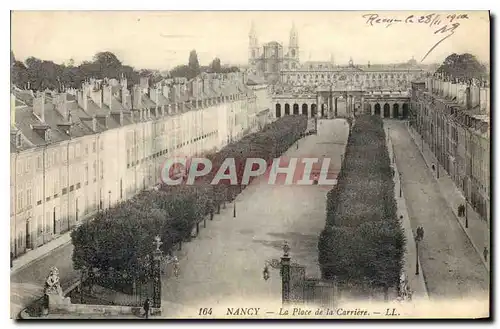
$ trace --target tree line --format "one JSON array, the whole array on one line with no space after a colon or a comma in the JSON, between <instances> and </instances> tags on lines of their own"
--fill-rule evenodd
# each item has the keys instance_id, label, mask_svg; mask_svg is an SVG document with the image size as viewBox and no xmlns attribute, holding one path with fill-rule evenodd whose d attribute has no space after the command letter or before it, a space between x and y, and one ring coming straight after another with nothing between
<instances>
[{"instance_id":1,"label":"tree line","mask_svg":"<svg viewBox=\"0 0 500 329\"><path fill-rule=\"evenodd\" d=\"M349 136L344 159L338 179L338 183L327 195L326 225L320 236L318 244L320 266L323 278L336 281L340 286L360 288L367 293L382 288L386 294L391 287L397 287L403 264L403 257L405 249L405 236L397 215L394 193L393 171L391 171L389 155L386 146L382 118L375 116L358 116Z\"/></svg>"},{"instance_id":2,"label":"tree line","mask_svg":"<svg viewBox=\"0 0 500 329\"><path fill-rule=\"evenodd\" d=\"M198 60L196 50L191 50L189 57L188 65L180 65L175 67L166 74L162 74L159 70L143 69L138 70L131 66L123 64L116 55L109 51L99 52L94 56L92 61L84 61L79 65L75 65L73 60L68 61L68 63L58 64L52 61L39 59L35 57L28 57L24 62L16 59L14 54L11 50L11 57L10 61L11 69L11 84L23 89L29 89L37 91L47 90L45 89L62 91L66 88L72 88L79 89L84 81L91 79L89 78L102 79L106 78L113 79L119 79L124 76L127 79L129 88L134 85L139 83L141 77L149 77L150 85L158 82L167 77L183 77L191 80L202 72L225 73L239 71L237 67L223 67L219 58L215 58L208 66L200 66Z\"/></svg>"}]
</instances>

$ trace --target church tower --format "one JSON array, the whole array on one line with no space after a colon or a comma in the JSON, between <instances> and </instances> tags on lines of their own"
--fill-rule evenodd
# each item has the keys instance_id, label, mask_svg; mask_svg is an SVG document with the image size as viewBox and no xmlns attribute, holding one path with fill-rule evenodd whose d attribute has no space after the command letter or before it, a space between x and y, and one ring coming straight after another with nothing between
<instances>
[{"instance_id":1,"label":"church tower","mask_svg":"<svg viewBox=\"0 0 500 329\"><path fill-rule=\"evenodd\" d=\"M251 67L255 67L256 64L257 66L257 60L259 56L259 47L257 35L255 29L254 23L252 20L251 27L249 34L249 63Z\"/></svg>"},{"instance_id":2,"label":"church tower","mask_svg":"<svg viewBox=\"0 0 500 329\"><path fill-rule=\"evenodd\" d=\"M299 59L299 50L298 37L298 33L297 31L294 23L292 23L292 27L290 32L289 43L289 57L292 62L296 62L298 65Z\"/></svg>"}]
</instances>

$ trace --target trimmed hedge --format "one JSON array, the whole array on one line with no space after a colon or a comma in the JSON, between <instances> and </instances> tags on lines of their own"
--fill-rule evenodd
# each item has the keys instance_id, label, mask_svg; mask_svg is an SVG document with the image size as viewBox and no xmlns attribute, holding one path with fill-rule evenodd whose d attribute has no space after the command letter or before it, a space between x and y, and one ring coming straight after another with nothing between
<instances>
[{"instance_id":1,"label":"trimmed hedge","mask_svg":"<svg viewBox=\"0 0 500 329\"><path fill-rule=\"evenodd\" d=\"M199 179L195 185L162 186L160 190L144 191L135 197L97 215L93 221L86 222L72 232L73 252L73 262L75 269L96 270L104 277L119 274L127 278L130 282L147 278L150 272L150 264L148 259L155 247L153 243L155 235L160 235L163 243L161 247L164 253L168 253L174 245L189 238L192 230L206 215L211 214L223 203L233 199L241 190L242 186L232 186L222 183L216 186L209 185L216 170L208 175ZM208 156L214 163L214 169L228 157L234 157L238 165L238 181L241 182L243 165L248 157L259 157L271 162L273 158L278 157L303 135L307 125L307 118L303 116L286 116L266 126L263 130L246 136L241 139L226 146L217 153Z\"/></svg>"},{"instance_id":2,"label":"trimmed hedge","mask_svg":"<svg viewBox=\"0 0 500 329\"><path fill-rule=\"evenodd\" d=\"M398 220L394 195L394 186L389 156L386 145L382 119L377 116L358 116L348 140L344 162L338 177L338 184L327 194L326 219L326 227L321 233L318 245L320 267L324 278L348 285L390 288L398 284L403 261L405 242L404 232Z\"/></svg>"}]
</instances>

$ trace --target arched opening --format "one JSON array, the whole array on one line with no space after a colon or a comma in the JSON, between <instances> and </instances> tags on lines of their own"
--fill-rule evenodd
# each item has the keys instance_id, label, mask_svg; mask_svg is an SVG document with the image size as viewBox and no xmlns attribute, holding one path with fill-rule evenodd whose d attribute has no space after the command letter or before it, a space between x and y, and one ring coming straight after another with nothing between
<instances>
[{"instance_id":1,"label":"arched opening","mask_svg":"<svg viewBox=\"0 0 500 329\"><path fill-rule=\"evenodd\" d=\"M299 105L295 103L293 106L293 114L295 115L299 115Z\"/></svg>"},{"instance_id":2,"label":"arched opening","mask_svg":"<svg viewBox=\"0 0 500 329\"><path fill-rule=\"evenodd\" d=\"M381 105L378 103L376 103L374 109L374 114L380 116L381 112Z\"/></svg>"},{"instance_id":3,"label":"arched opening","mask_svg":"<svg viewBox=\"0 0 500 329\"><path fill-rule=\"evenodd\" d=\"M317 106L316 104L312 104L311 107L311 117L316 117L317 115Z\"/></svg>"},{"instance_id":4,"label":"arched opening","mask_svg":"<svg viewBox=\"0 0 500 329\"><path fill-rule=\"evenodd\" d=\"M285 115L290 115L290 106L287 102L285 105Z\"/></svg>"},{"instance_id":5,"label":"arched opening","mask_svg":"<svg viewBox=\"0 0 500 329\"><path fill-rule=\"evenodd\" d=\"M407 119L409 114L409 110L408 103L404 103L402 107L402 113L403 119Z\"/></svg>"},{"instance_id":6,"label":"arched opening","mask_svg":"<svg viewBox=\"0 0 500 329\"><path fill-rule=\"evenodd\" d=\"M393 118L399 118L399 104L395 103L393 106Z\"/></svg>"},{"instance_id":7,"label":"arched opening","mask_svg":"<svg viewBox=\"0 0 500 329\"><path fill-rule=\"evenodd\" d=\"M307 117L308 113L308 105L304 103L302 106L302 115L306 115Z\"/></svg>"},{"instance_id":8,"label":"arched opening","mask_svg":"<svg viewBox=\"0 0 500 329\"><path fill-rule=\"evenodd\" d=\"M281 104L277 103L279 104L276 104L275 109L276 114L276 118L280 118L281 116Z\"/></svg>"},{"instance_id":9,"label":"arched opening","mask_svg":"<svg viewBox=\"0 0 500 329\"><path fill-rule=\"evenodd\" d=\"M321 104L321 117L325 117L325 104Z\"/></svg>"},{"instance_id":10,"label":"arched opening","mask_svg":"<svg viewBox=\"0 0 500 329\"><path fill-rule=\"evenodd\" d=\"M384 118L386 118L390 117L390 105L387 103L385 103L384 106Z\"/></svg>"},{"instance_id":11,"label":"arched opening","mask_svg":"<svg viewBox=\"0 0 500 329\"><path fill-rule=\"evenodd\" d=\"M371 114L371 104L367 103L365 103L365 109L364 109L366 114Z\"/></svg>"}]
</instances>

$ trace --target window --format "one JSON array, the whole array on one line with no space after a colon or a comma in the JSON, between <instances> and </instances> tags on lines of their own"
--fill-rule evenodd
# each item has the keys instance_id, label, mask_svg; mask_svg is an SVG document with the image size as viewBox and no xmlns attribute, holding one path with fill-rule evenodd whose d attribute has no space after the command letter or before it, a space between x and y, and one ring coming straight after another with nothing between
<instances>
[{"instance_id":1,"label":"window","mask_svg":"<svg viewBox=\"0 0 500 329\"><path fill-rule=\"evenodd\" d=\"M85 153L84 152L85 156L87 156L89 152L89 149L87 144L85 144L85 149L84 151Z\"/></svg>"},{"instance_id":2,"label":"window","mask_svg":"<svg viewBox=\"0 0 500 329\"><path fill-rule=\"evenodd\" d=\"M26 158L25 167L25 172L28 173L30 172L31 168L31 160L29 157L27 160Z\"/></svg>"},{"instance_id":3,"label":"window","mask_svg":"<svg viewBox=\"0 0 500 329\"><path fill-rule=\"evenodd\" d=\"M20 211L23 207L22 203L23 195L22 191L18 191L17 196L17 211Z\"/></svg>"},{"instance_id":4,"label":"window","mask_svg":"<svg viewBox=\"0 0 500 329\"><path fill-rule=\"evenodd\" d=\"M92 148L94 154L96 151L96 142L94 141L92 145Z\"/></svg>"},{"instance_id":5,"label":"window","mask_svg":"<svg viewBox=\"0 0 500 329\"><path fill-rule=\"evenodd\" d=\"M37 163L36 167L38 171L39 170L42 168L42 159L41 155L38 155L37 158Z\"/></svg>"},{"instance_id":6,"label":"window","mask_svg":"<svg viewBox=\"0 0 500 329\"><path fill-rule=\"evenodd\" d=\"M62 159L60 159L64 162L68 161L67 160L67 149L64 147L63 146L62 153Z\"/></svg>"},{"instance_id":7,"label":"window","mask_svg":"<svg viewBox=\"0 0 500 329\"><path fill-rule=\"evenodd\" d=\"M100 174L101 179L103 179L104 173L104 171L103 160L100 160L100 168L101 176Z\"/></svg>"},{"instance_id":8,"label":"window","mask_svg":"<svg viewBox=\"0 0 500 329\"><path fill-rule=\"evenodd\" d=\"M88 184L88 164L85 164L84 176L84 180L85 184Z\"/></svg>"},{"instance_id":9,"label":"window","mask_svg":"<svg viewBox=\"0 0 500 329\"><path fill-rule=\"evenodd\" d=\"M104 143L102 139L100 142L100 150L104 150Z\"/></svg>"},{"instance_id":10,"label":"window","mask_svg":"<svg viewBox=\"0 0 500 329\"><path fill-rule=\"evenodd\" d=\"M21 134L17 134L16 139L16 147L21 147L22 145L22 136Z\"/></svg>"},{"instance_id":11,"label":"window","mask_svg":"<svg viewBox=\"0 0 500 329\"><path fill-rule=\"evenodd\" d=\"M22 160L18 160L17 167L17 174L22 174L22 173L24 169L24 164Z\"/></svg>"},{"instance_id":12,"label":"window","mask_svg":"<svg viewBox=\"0 0 500 329\"><path fill-rule=\"evenodd\" d=\"M61 175L61 185L64 187L68 186L67 185L67 181L66 174L65 170L62 170Z\"/></svg>"},{"instance_id":13,"label":"window","mask_svg":"<svg viewBox=\"0 0 500 329\"><path fill-rule=\"evenodd\" d=\"M32 202L32 190L33 189L29 188L27 190L27 205L30 206L31 206Z\"/></svg>"},{"instance_id":14,"label":"window","mask_svg":"<svg viewBox=\"0 0 500 329\"><path fill-rule=\"evenodd\" d=\"M94 181L96 181L97 173L97 165L95 160L93 163L93 175Z\"/></svg>"}]
</instances>

